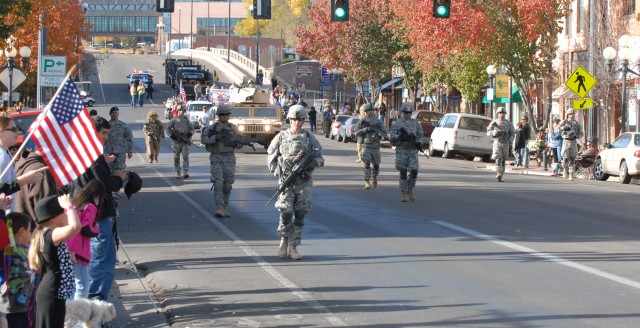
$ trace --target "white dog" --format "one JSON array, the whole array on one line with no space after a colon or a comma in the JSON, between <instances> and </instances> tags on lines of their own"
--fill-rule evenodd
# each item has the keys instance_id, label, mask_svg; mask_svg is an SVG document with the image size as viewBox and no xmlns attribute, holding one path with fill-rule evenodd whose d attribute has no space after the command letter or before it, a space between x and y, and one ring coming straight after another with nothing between
<instances>
[{"instance_id":1,"label":"white dog","mask_svg":"<svg viewBox=\"0 0 640 328\"><path fill-rule=\"evenodd\" d=\"M74 328L78 323L84 328L99 328L104 323L109 322L116 317L116 311L114 305L110 303L97 300L80 299L66 302L65 328Z\"/></svg>"}]
</instances>

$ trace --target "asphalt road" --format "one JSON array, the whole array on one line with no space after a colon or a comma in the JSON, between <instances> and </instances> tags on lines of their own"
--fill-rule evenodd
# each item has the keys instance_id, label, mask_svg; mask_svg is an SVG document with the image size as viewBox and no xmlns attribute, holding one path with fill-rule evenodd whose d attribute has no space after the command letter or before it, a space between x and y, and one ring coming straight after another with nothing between
<instances>
[{"instance_id":1,"label":"asphalt road","mask_svg":"<svg viewBox=\"0 0 640 328\"><path fill-rule=\"evenodd\" d=\"M277 258L277 209L265 204L275 190L276 180L267 170L265 150L241 150L237 155L237 171L230 207L231 218L214 219L215 206L210 188L208 152L196 146L192 146L190 180L175 180L169 140L164 140L158 164L147 164L141 125L148 110L162 111L161 102L171 92L163 83L162 56L113 55L99 60L100 82L106 99L97 108L106 118L110 105L126 106L129 101L125 77L132 68L157 70L155 103L139 108L121 108L120 118L129 123L134 133L136 154L127 164L144 178L144 190L122 203L118 228L129 256L146 275L145 282L153 291L171 327L319 327L340 326L403 327L638 327L640 320L640 260L638 186L596 181L570 181L533 175L507 174L505 183L498 183L485 164L455 159L421 158L415 202L401 203L392 149L383 149L379 188L364 191L361 165L355 163L355 144L338 143L317 135L324 148L325 165L314 174L313 207L306 220L303 244L299 248L305 260L294 262ZM126 295L137 281L130 274L118 280L127 317L116 323L125 326L157 326L158 318L146 297Z\"/></svg>"}]
</instances>

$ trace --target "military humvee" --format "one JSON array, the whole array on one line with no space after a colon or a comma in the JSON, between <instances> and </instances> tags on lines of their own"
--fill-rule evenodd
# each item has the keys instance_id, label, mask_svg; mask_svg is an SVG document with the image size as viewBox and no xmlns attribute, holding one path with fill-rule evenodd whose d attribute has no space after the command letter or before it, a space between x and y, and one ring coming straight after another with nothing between
<instances>
[{"instance_id":1,"label":"military humvee","mask_svg":"<svg viewBox=\"0 0 640 328\"><path fill-rule=\"evenodd\" d=\"M236 124L246 138L261 145L266 149L278 133L282 131L283 121L284 117L282 107L269 103L270 97L269 93L258 90L254 88L243 88L235 90L230 95L230 99L228 104L231 109L230 122Z\"/></svg>"}]
</instances>

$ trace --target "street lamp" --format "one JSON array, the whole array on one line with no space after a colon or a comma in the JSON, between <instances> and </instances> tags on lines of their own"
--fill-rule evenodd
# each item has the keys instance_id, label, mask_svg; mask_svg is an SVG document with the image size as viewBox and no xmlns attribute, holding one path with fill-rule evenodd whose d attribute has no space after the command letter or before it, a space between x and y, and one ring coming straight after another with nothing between
<instances>
[{"instance_id":1,"label":"street lamp","mask_svg":"<svg viewBox=\"0 0 640 328\"><path fill-rule=\"evenodd\" d=\"M12 34L10 37L6 39L7 46L4 51L8 64L7 66L9 71L8 106L9 108L12 107L13 75L13 71L15 67L20 70L15 64L15 58L18 52L14 45L17 40ZM19 50L20 55L23 69L27 68L29 62L29 58L31 54L31 49L27 46L22 46ZM0 56L2 55L2 51L0 49Z\"/></svg>"},{"instance_id":2,"label":"street lamp","mask_svg":"<svg viewBox=\"0 0 640 328\"><path fill-rule=\"evenodd\" d=\"M637 64L640 60L640 51L630 49L631 43L631 39L628 35L624 35L619 38L619 48L618 52L612 47L608 47L603 50L603 56L605 59L605 63L609 72L612 72L614 61L617 53L619 59L620 67L616 72L620 71L622 74L622 95L621 118L621 128L620 133L623 133L627 131L627 91L626 84L627 74L630 73L640 77L640 74L629 68L629 60L633 59ZM638 130L638 124L636 121L636 130Z\"/></svg>"},{"instance_id":3,"label":"street lamp","mask_svg":"<svg viewBox=\"0 0 640 328\"><path fill-rule=\"evenodd\" d=\"M489 77L490 81L490 87L491 93L487 92L487 99L489 99L490 103L490 109L492 119L494 117L493 108L493 101L495 93L494 85L494 81L497 70L495 66L496 65L488 65L486 69L486 71Z\"/></svg>"},{"instance_id":4,"label":"street lamp","mask_svg":"<svg viewBox=\"0 0 640 328\"><path fill-rule=\"evenodd\" d=\"M157 25L159 36L158 38L160 42L156 41L156 45L157 47L159 43L160 55L162 55L164 43L163 30L165 26L163 23L164 22L161 22L157 24Z\"/></svg>"},{"instance_id":5,"label":"street lamp","mask_svg":"<svg viewBox=\"0 0 640 328\"><path fill-rule=\"evenodd\" d=\"M189 49L192 49L193 39L193 0L191 0L190 19L190 32L189 45Z\"/></svg>"},{"instance_id":6,"label":"street lamp","mask_svg":"<svg viewBox=\"0 0 640 328\"><path fill-rule=\"evenodd\" d=\"M178 7L179 15L179 25L178 29L179 35L179 41L178 48L181 49L181 43L182 39L181 30L181 7Z\"/></svg>"},{"instance_id":7,"label":"street lamp","mask_svg":"<svg viewBox=\"0 0 640 328\"><path fill-rule=\"evenodd\" d=\"M260 31L259 24L258 20L255 19L256 15L257 14L253 11L258 9L251 5L249 7L249 11L253 13L254 20L256 21L257 30L256 39L256 85L262 85L262 81L258 81L259 77L259 47L259 41Z\"/></svg>"}]
</instances>

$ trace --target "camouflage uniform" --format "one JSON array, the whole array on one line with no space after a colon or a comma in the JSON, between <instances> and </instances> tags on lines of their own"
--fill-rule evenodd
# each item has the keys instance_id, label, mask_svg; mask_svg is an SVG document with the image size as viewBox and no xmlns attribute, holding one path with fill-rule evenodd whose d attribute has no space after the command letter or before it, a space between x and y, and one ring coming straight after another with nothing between
<instances>
[{"instance_id":1,"label":"camouflage uniform","mask_svg":"<svg viewBox=\"0 0 640 328\"><path fill-rule=\"evenodd\" d=\"M515 130L512 123L506 119L501 122L497 119L491 122L487 128L487 135L493 137L493 150L492 157L495 161L496 169L496 176L498 181L502 182L505 169L506 158L508 158L510 149L515 136Z\"/></svg>"},{"instance_id":2,"label":"camouflage uniform","mask_svg":"<svg viewBox=\"0 0 640 328\"><path fill-rule=\"evenodd\" d=\"M391 128L390 137L391 144L396 147L396 152L395 167L400 172L399 183L400 189L403 194L402 200L406 201L407 195L412 201L416 201L413 192L417 178L419 166L417 143L423 147L425 146L424 136L424 132L421 125L414 119L410 119L406 120L402 114L394 123ZM415 140L404 140L407 138L399 136L402 128L411 136L415 137ZM401 112L412 112L412 104L403 104L401 108Z\"/></svg>"},{"instance_id":3,"label":"camouflage uniform","mask_svg":"<svg viewBox=\"0 0 640 328\"><path fill-rule=\"evenodd\" d=\"M315 167L320 167L324 165L324 160L321 153L322 147L316 138L310 133L304 130L298 134L291 133L289 129L278 134L272 141L267 151L268 157L267 162L270 171L279 177L279 182L282 183L286 178L286 174L290 171L294 164L294 159L301 150L314 152L314 157L315 161L311 161L311 165L304 176L295 181L290 189L279 196L275 206L280 212L280 221L277 231L280 236L287 239L290 246L295 246L300 245L304 222L304 218L311 208L311 189L313 184L312 177L312 173Z\"/></svg>"},{"instance_id":4,"label":"camouflage uniform","mask_svg":"<svg viewBox=\"0 0 640 328\"><path fill-rule=\"evenodd\" d=\"M147 155L150 164L154 159L157 164L158 160L158 156L161 142L164 137L164 128L162 124L158 119L158 114L152 111L147 114L147 121L143 125L143 131L145 135L145 141L147 149Z\"/></svg>"},{"instance_id":5,"label":"camouflage uniform","mask_svg":"<svg viewBox=\"0 0 640 328\"><path fill-rule=\"evenodd\" d=\"M180 166L180 156L182 153L183 161L182 170L184 174L183 177L188 177L189 167L189 147L191 144L191 138L194 133L194 128L188 118L183 116L182 118L178 117L173 118L169 123L167 127L167 135L173 140L172 144L172 148L174 155L174 166L178 176L180 176L181 167Z\"/></svg>"},{"instance_id":6,"label":"camouflage uniform","mask_svg":"<svg viewBox=\"0 0 640 328\"><path fill-rule=\"evenodd\" d=\"M364 163L364 179L366 182L365 188L369 189L369 181L373 176L373 188L377 187L377 177L379 173L379 166L381 161L380 148L380 142L381 138L387 136L386 130L382 121L377 118L365 118L367 117L361 119L356 126L355 131L356 138L362 139L362 160ZM371 169L371 164L373 164L373 172Z\"/></svg>"},{"instance_id":7,"label":"camouflage uniform","mask_svg":"<svg viewBox=\"0 0 640 328\"><path fill-rule=\"evenodd\" d=\"M225 210L229 203L230 193L232 189L232 185L235 181L235 174L236 158L234 152L236 148L241 148L243 145L234 144L230 141L223 138L224 133L227 132L235 136L243 136L236 125L231 123L223 123L219 121L203 130L201 134L201 143L205 145L207 150L211 153L209 157L211 165L211 177L210 179L213 184L215 202L217 207L221 212L216 211L216 216L220 217L224 216L229 217L231 215Z\"/></svg>"},{"instance_id":8,"label":"camouflage uniform","mask_svg":"<svg viewBox=\"0 0 640 328\"><path fill-rule=\"evenodd\" d=\"M583 130L579 123L574 119L569 119L569 118L560 122L556 132L560 132L563 140L561 153L562 157L563 170L564 172L563 177L567 179L567 172L570 179L573 180L575 173L575 162L578 155L578 148L577 139L582 138L584 134ZM567 115L575 112L571 109L567 111Z\"/></svg>"},{"instance_id":9,"label":"camouflage uniform","mask_svg":"<svg viewBox=\"0 0 640 328\"><path fill-rule=\"evenodd\" d=\"M127 153L132 153L133 141L132 133L127 124L119 120L109 121L111 127L108 138L104 146L104 153L109 154L114 154L116 157L115 161L109 164L112 171L121 170L126 169L126 159Z\"/></svg>"}]
</instances>

